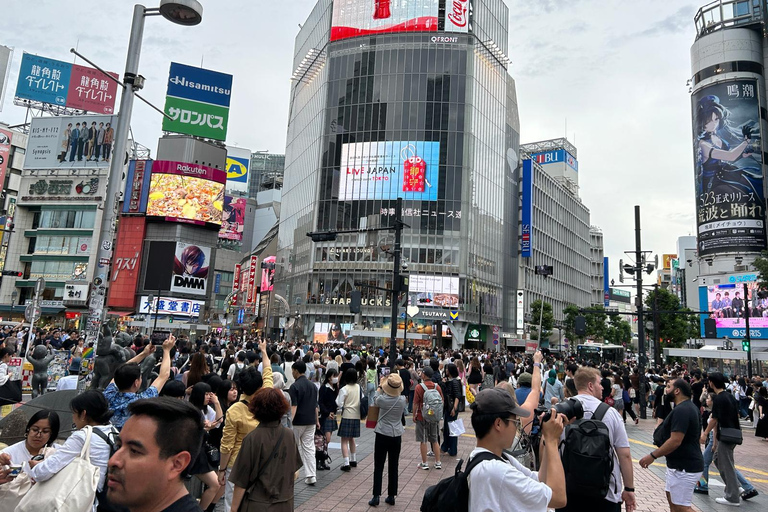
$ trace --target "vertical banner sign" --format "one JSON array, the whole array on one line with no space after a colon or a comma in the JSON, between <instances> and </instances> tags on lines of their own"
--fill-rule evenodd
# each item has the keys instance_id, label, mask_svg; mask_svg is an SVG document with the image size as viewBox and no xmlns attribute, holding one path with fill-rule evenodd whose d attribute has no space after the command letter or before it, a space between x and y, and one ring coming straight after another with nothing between
<instances>
[{"instance_id":1,"label":"vertical banner sign","mask_svg":"<svg viewBox=\"0 0 768 512\"><path fill-rule=\"evenodd\" d=\"M226 165L227 175L226 190L229 192L248 192L249 171L251 151L247 149L227 146L227 152Z\"/></svg>"},{"instance_id":2,"label":"vertical banner sign","mask_svg":"<svg viewBox=\"0 0 768 512\"><path fill-rule=\"evenodd\" d=\"M533 206L532 202L533 192L533 168L531 159L527 159L523 161L522 191L521 234L521 257L530 258L532 254L532 226Z\"/></svg>"},{"instance_id":3,"label":"vertical banner sign","mask_svg":"<svg viewBox=\"0 0 768 512\"><path fill-rule=\"evenodd\" d=\"M226 136L232 83L232 75L171 62L165 108L167 116L163 118L162 130L217 140L225 140Z\"/></svg>"},{"instance_id":4,"label":"vertical banner sign","mask_svg":"<svg viewBox=\"0 0 768 512\"><path fill-rule=\"evenodd\" d=\"M603 266L604 264L604 273L603 277L604 283L604 307L610 307L610 290L609 261L609 257L604 257Z\"/></svg>"},{"instance_id":5,"label":"vertical banner sign","mask_svg":"<svg viewBox=\"0 0 768 512\"><path fill-rule=\"evenodd\" d=\"M151 160L131 160L129 166L127 175L123 206L123 213L132 214L142 214L146 212L149 191L152 162Z\"/></svg>"},{"instance_id":6,"label":"vertical banner sign","mask_svg":"<svg viewBox=\"0 0 768 512\"><path fill-rule=\"evenodd\" d=\"M252 255L250 258L248 276L248 286L246 302L248 304L252 304L255 298L256 292L256 270L258 263L258 257Z\"/></svg>"},{"instance_id":7,"label":"vertical banner sign","mask_svg":"<svg viewBox=\"0 0 768 512\"><path fill-rule=\"evenodd\" d=\"M260 290L263 294L263 292L271 291L273 288L273 284L275 268L276 256L270 256L263 259L262 264L262 273Z\"/></svg>"},{"instance_id":8,"label":"vertical banner sign","mask_svg":"<svg viewBox=\"0 0 768 512\"><path fill-rule=\"evenodd\" d=\"M231 304L233 307L238 305L238 300L237 293L240 289L241 273L241 264L235 264L234 269L233 281L232 290L232 295Z\"/></svg>"},{"instance_id":9,"label":"vertical banner sign","mask_svg":"<svg viewBox=\"0 0 768 512\"><path fill-rule=\"evenodd\" d=\"M469 22L471 5L469 0L445 0L446 8L444 28L445 32L450 32L469 33Z\"/></svg>"},{"instance_id":10,"label":"vertical banner sign","mask_svg":"<svg viewBox=\"0 0 768 512\"><path fill-rule=\"evenodd\" d=\"M698 257L729 252L760 252L766 249L765 217L766 213L763 189L763 157L760 107L758 93L759 85L757 79L736 79L713 84L700 89L692 95L693 131L698 242Z\"/></svg>"},{"instance_id":11,"label":"vertical banner sign","mask_svg":"<svg viewBox=\"0 0 768 512\"><path fill-rule=\"evenodd\" d=\"M10 152L13 133L8 130L0 129L0 187L1 189L4 185L5 178L10 158Z\"/></svg>"}]
</instances>

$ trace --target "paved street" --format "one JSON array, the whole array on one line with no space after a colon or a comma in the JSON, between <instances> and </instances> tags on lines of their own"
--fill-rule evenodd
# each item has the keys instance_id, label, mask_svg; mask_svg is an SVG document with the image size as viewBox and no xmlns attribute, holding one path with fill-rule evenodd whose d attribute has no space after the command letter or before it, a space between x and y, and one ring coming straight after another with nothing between
<instances>
[{"instance_id":1,"label":"paved street","mask_svg":"<svg viewBox=\"0 0 768 512\"><path fill-rule=\"evenodd\" d=\"M358 467L349 473L343 473L338 469L341 464L341 454L338 448L329 450L333 460L331 471L318 472L318 483L315 487L306 486L301 478L296 484L296 510L309 512L340 511L360 511L372 509L367 503L371 496L372 488L373 460L372 453L374 435L372 430L363 428L358 448ZM469 432L460 438L458 458L445 458L443 469L426 471L418 469L417 465L420 461L418 445L413 439L415 433L409 420L404 439L400 462L400 486L395 507L390 507L382 502L379 508L414 511L419 509L425 489L439 480L451 474L459 457L466 459L476 443L470 429L469 412L461 414ZM635 484L638 500L638 512L659 512L668 509L664 488L664 462L660 460L647 470L640 468L636 461L652 449L652 434L655 420L641 420L640 425L627 424L635 470ZM768 453L768 443L754 438L752 429L745 429L745 444L736 449L737 466L761 493L758 497L742 504L742 510L764 511L768 509L768 466L765 461ZM713 466L710 496L694 495L695 510L703 512L730 509L714 502L715 498L721 496L723 487L716 470ZM384 480L386 497L386 466ZM435 460L430 457L430 465Z\"/></svg>"}]
</instances>

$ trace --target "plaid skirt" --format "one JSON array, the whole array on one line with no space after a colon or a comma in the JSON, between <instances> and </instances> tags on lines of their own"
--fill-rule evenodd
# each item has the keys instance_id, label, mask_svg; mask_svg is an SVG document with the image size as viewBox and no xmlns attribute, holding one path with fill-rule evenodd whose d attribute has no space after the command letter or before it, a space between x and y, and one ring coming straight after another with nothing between
<instances>
[{"instance_id":1,"label":"plaid skirt","mask_svg":"<svg viewBox=\"0 0 768 512\"><path fill-rule=\"evenodd\" d=\"M322 425L322 432L325 433L336 431L338 427L335 418L331 418L329 417L324 420L324 421Z\"/></svg>"},{"instance_id":2,"label":"plaid skirt","mask_svg":"<svg viewBox=\"0 0 768 512\"><path fill-rule=\"evenodd\" d=\"M339 437L348 438L356 438L360 437L360 420L354 419L349 419L343 418L337 434Z\"/></svg>"}]
</instances>

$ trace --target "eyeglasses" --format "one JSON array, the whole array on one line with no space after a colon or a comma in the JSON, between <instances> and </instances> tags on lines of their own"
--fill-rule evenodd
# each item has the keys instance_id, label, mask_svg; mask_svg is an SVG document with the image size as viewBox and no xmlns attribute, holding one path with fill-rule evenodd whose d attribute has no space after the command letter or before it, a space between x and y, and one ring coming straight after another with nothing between
<instances>
[{"instance_id":1,"label":"eyeglasses","mask_svg":"<svg viewBox=\"0 0 768 512\"><path fill-rule=\"evenodd\" d=\"M35 436L50 436L51 434L51 430L49 429L41 429L37 427L32 427L29 429L29 433Z\"/></svg>"}]
</instances>

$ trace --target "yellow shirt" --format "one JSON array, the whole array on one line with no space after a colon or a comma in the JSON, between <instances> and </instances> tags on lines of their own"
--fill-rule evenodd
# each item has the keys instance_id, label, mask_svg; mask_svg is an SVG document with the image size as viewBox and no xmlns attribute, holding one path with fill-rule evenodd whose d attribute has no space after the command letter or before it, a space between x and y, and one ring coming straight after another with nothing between
<instances>
[{"instance_id":1,"label":"yellow shirt","mask_svg":"<svg viewBox=\"0 0 768 512\"><path fill-rule=\"evenodd\" d=\"M226 413L226 418L220 448L222 454L231 453L228 463L228 468L232 467L241 448L243 439L253 430L259 425L259 421L255 419L249 409L247 404L241 401L230 406ZM263 379L263 384L262 388L273 388L273 373L270 365L264 365L262 373Z\"/></svg>"}]
</instances>

